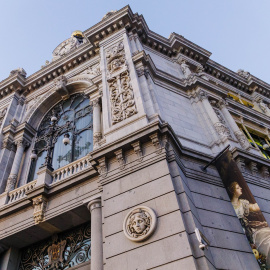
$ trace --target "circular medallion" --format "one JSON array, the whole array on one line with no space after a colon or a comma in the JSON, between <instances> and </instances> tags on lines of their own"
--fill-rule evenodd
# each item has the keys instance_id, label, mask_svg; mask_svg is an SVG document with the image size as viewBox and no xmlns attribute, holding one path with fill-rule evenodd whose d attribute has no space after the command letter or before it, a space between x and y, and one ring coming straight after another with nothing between
<instances>
[{"instance_id":1,"label":"circular medallion","mask_svg":"<svg viewBox=\"0 0 270 270\"><path fill-rule=\"evenodd\" d=\"M125 235L129 240L137 242L145 240L152 235L156 227L157 223L157 218L155 213L151 208L144 206L141 205L134 208L129 212L125 218L123 225L123 228Z\"/></svg>"}]
</instances>

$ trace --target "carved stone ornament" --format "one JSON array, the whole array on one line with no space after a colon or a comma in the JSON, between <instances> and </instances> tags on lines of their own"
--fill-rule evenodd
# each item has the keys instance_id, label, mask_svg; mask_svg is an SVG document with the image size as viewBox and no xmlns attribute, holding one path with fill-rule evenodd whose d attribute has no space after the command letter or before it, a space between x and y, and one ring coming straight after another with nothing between
<instances>
[{"instance_id":1,"label":"carved stone ornament","mask_svg":"<svg viewBox=\"0 0 270 270\"><path fill-rule=\"evenodd\" d=\"M260 108L262 111L262 112L267 113L269 109L267 105L264 103L263 99L260 98L258 101L258 104Z\"/></svg>"},{"instance_id":2,"label":"carved stone ornament","mask_svg":"<svg viewBox=\"0 0 270 270\"><path fill-rule=\"evenodd\" d=\"M224 135L224 136L232 138L231 133L229 127L228 127L226 122L225 119L224 119L222 114L217 108L213 107L214 110L220 122L223 126L223 132L221 129L221 128L215 126L215 127L217 131L220 135ZM220 130L222 133L219 133Z\"/></svg>"},{"instance_id":3,"label":"carved stone ornament","mask_svg":"<svg viewBox=\"0 0 270 270\"><path fill-rule=\"evenodd\" d=\"M43 221L47 205L47 198L45 196L41 195L33 199L34 212L33 215L35 223L36 224L37 224Z\"/></svg>"},{"instance_id":4,"label":"carved stone ornament","mask_svg":"<svg viewBox=\"0 0 270 270\"><path fill-rule=\"evenodd\" d=\"M247 79L250 75L250 72L244 71L243 69L239 69L237 72L239 75Z\"/></svg>"},{"instance_id":5,"label":"carved stone ornament","mask_svg":"<svg viewBox=\"0 0 270 270\"><path fill-rule=\"evenodd\" d=\"M26 71L22 68L19 68L15 69L11 71L9 76L18 75L20 75L25 78L27 74Z\"/></svg>"},{"instance_id":6,"label":"carved stone ornament","mask_svg":"<svg viewBox=\"0 0 270 270\"><path fill-rule=\"evenodd\" d=\"M144 206L141 205L134 208L129 212L125 218L123 225L123 230L126 237L130 240L136 242L144 241L152 235L156 228L157 222L157 218L155 213L151 208Z\"/></svg>"},{"instance_id":7,"label":"carved stone ornament","mask_svg":"<svg viewBox=\"0 0 270 270\"><path fill-rule=\"evenodd\" d=\"M153 145L155 146L156 150L155 152L158 154L160 154L162 152L162 148L160 142L159 137L157 133L154 134L149 136L152 141Z\"/></svg>"},{"instance_id":8,"label":"carved stone ornament","mask_svg":"<svg viewBox=\"0 0 270 270\"><path fill-rule=\"evenodd\" d=\"M250 144L247 139L246 137L241 130L235 132L234 133L242 148L246 149L250 148Z\"/></svg>"},{"instance_id":9,"label":"carved stone ornament","mask_svg":"<svg viewBox=\"0 0 270 270\"><path fill-rule=\"evenodd\" d=\"M52 245L48 247L48 256L49 258L47 266L51 267L48 269L59 269L60 263L62 263L64 260L64 252L67 241L65 240L63 240L59 242L57 242L58 237L59 236L55 235L51 238L53 238L53 243Z\"/></svg>"},{"instance_id":10,"label":"carved stone ornament","mask_svg":"<svg viewBox=\"0 0 270 270\"><path fill-rule=\"evenodd\" d=\"M118 150L115 152L114 152L116 156L116 158L119 164L119 167L122 171L125 167L125 161L123 153L123 150L121 149L119 150Z\"/></svg>"},{"instance_id":11,"label":"carved stone ornament","mask_svg":"<svg viewBox=\"0 0 270 270\"><path fill-rule=\"evenodd\" d=\"M180 65L181 71L182 71L185 78L187 78L191 76L192 74L191 69L190 71L190 66L188 65L184 59L180 58L178 61L178 62Z\"/></svg>"},{"instance_id":12,"label":"carved stone ornament","mask_svg":"<svg viewBox=\"0 0 270 270\"><path fill-rule=\"evenodd\" d=\"M69 97L69 93L66 87L67 82L67 78L63 75L60 75L59 77L54 80L55 91L59 93L62 97L64 99L70 98Z\"/></svg>"},{"instance_id":13,"label":"carved stone ornament","mask_svg":"<svg viewBox=\"0 0 270 270\"><path fill-rule=\"evenodd\" d=\"M99 164L98 168L98 172L101 178L102 176L103 178L107 176L107 171L108 173L106 158L104 157L98 160Z\"/></svg>"},{"instance_id":14,"label":"carved stone ornament","mask_svg":"<svg viewBox=\"0 0 270 270\"><path fill-rule=\"evenodd\" d=\"M112 118L112 124L115 124L124 120L128 118L137 113L134 97L133 89L130 82L130 79L128 69L117 76L112 78L108 80L110 93L111 108Z\"/></svg>"},{"instance_id":15,"label":"carved stone ornament","mask_svg":"<svg viewBox=\"0 0 270 270\"><path fill-rule=\"evenodd\" d=\"M143 154L142 149L140 142L141 141L138 141L136 142L132 144L131 144L134 149L134 151L137 156L137 160L140 162L142 162L143 158Z\"/></svg>"},{"instance_id":16,"label":"carved stone ornament","mask_svg":"<svg viewBox=\"0 0 270 270\"><path fill-rule=\"evenodd\" d=\"M214 127L217 133L221 136L229 137L230 135L228 128L222 123L220 122L218 122L214 124Z\"/></svg>"},{"instance_id":17,"label":"carved stone ornament","mask_svg":"<svg viewBox=\"0 0 270 270\"><path fill-rule=\"evenodd\" d=\"M126 68L126 61L125 56L124 45L122 41L118 43L118 45L112 47L107 50L106 53L107 67L110 74L111 74L123 68Z\"/></svg>"},{"instance_id":18,"label":"carved stone ornament","mask_svg":"<svg viewBox=\"0 0 270 270\"><path fill-rule=\"evenodd\" d=\"M103 16L102 20L104 20L108 18L114 14L117 10L112 10L108 12Z\"/></svg>"},{"instance_id":19,"label":"carved stone ornament","mask_svg":"<svg viewBox=\"0 0 270 270\"><path fill-rule=\"evenodd\" d=\"M100 63L94 65L90 67L89 67L80 74L87 74L94 78L95 77L99 75L100 73L101 75L100 67Z\"/></svg>"}]
</instances>

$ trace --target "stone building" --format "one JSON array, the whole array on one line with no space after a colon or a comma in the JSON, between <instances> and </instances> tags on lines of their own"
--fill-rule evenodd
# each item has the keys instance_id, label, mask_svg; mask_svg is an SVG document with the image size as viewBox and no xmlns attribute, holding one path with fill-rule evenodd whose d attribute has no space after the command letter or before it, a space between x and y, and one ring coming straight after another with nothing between
<instances>
[{"instance_id":1,"label":"stone building","mask_svg":"<svg viewBox=\"0 0 270 270\"><path fill-rule=\"evenodd\" d=\"M234 158L243 174L266 219L270 222L269 192L269 173L270 85L245 71L234 72L210 59L210 52L175 33L166 38L151 31L142 17L126 6L120 10L107 13L99 23L82 32L76 31L53 51L53 59L35 73L27 77L23 68L13 70L8 78L0 82L0 132L1 136L0 169L0 269L90 269L94 270L195 269L259 269L258 265L215 166L210 165L205 172L201 169L229 144Z\"/></svg>"}]
</instances>

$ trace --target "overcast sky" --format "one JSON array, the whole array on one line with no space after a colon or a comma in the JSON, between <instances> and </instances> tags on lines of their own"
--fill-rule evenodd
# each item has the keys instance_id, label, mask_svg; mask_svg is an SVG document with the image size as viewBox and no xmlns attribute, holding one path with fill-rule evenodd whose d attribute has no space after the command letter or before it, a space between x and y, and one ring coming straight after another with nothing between
<instances>
[{"instance_id":1,"label":"overcast sky","mask_svg":"<svg viewBox=\"0 0 270 270\"><path fill-rule=\"evenodd\" d=\"M28 76L39 70L46 60L51 61L53 50L63 41L68 38L74 30L85 30L99 22L106 13L111 10L118 10L129 4L133 11L143 15L150 29L155 32L168 38L171 32L175 32L204 48L212 53L211 59L234 71L240 68L250 72L255 76L269 83L269 66L270 54L269 49L270 37L270 0L255 1L251 0L151 0L132 0L128 2L120 0L101 0L97 1L89 0L0 0L0 30L1 35L0 56L0 81L6 78L11 70L22 66L26 71Z\"/></svg>"}]
</instances>

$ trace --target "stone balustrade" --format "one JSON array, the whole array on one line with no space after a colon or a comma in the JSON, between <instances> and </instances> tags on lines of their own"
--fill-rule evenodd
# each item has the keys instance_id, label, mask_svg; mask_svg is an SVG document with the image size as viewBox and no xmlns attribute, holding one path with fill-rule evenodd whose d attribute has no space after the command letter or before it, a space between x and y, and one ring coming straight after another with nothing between
<instances>
[{"instance_id":1,"label":"stone balustrade","mask_svg":"<svg viewBox=\"0 0 270 270\"><path fill-rule=\"evenodd\" d=\"M31 190L35 187L37 180L35 180L33 181L28 183L9 192L8 195L8 199L7 204L9 204L16 201L20 200L22 198L26 197L26 192Z\"/></svg>"},{"instance_id":2,"label":"stone balustrade","mask_svg":"<svg viewBox=\"0 0 270 270\"><path fill-rule=\"evenodd\" d=\"M91 165L89 161L87 156L84 157L58 169L53 171L52 174L52 183L54 183L65 179L76 174L85 170L91 167Z\"/></svg>"}]
</instances>

